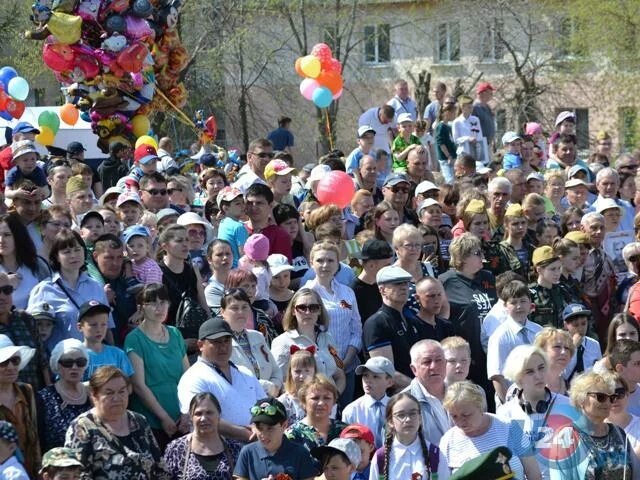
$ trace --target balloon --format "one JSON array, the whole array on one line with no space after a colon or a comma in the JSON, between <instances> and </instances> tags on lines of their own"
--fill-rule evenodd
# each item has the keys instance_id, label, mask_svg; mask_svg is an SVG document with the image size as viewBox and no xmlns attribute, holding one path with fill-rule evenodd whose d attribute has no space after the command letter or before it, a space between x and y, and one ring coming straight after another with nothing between
<instances>
[{"instance_id":1,"label":"balloon","mask_svg":"<svg viewBox=\"0 0 640 480\"><path fill-rule=\"evenodd\" d=\"M127 47L118 54L117 62L126 72L136 73L141 71L145 60L149 52L147 48L144 44L138 42Z\"/></svg>"},{"instance_id":2,"label":"balloon","mask_svg":"<svg viewBox=\"0 0 640 480\"><path fill-rule=\"evenodd\" d=\"M312 96L314 91L320 86L318 82L312 79L306 78L300 84L300 92L304 98L308 100L312 100Z\"/></svg>"},{"instance_id":3,"label":"balloon","mask_svg":"<svg viewBox=\"0 0 640 480\"><path fill-rule=\"evenodd\" d=\"M39 143L44 146L53 145L55 138L55 134L51 128L47 126L40 126L40 133L35 136L35 140Z\"/></svg>"},{"instance_id":4,"label":"balloon","mask_svg":"<svg viewBox=\"0 0 640 480\"><path fill-rule=\"evenodd\" d=\"M319 59L323 68L325 68L329 65L332 58L332 54L331 50L329 46L323 43L319 43L314 46L310 54Z\"/></svg>"},{"instance_id":5,"label":"balloon","mask_svg":"<svg viewBox=\"0 0 640 480\"><path fill-rule=\"evenodd\" d=\"M205 122L206 132L213 139L215 139L217 135L217 123L215 118L212 114Z\"/></svg>"},{"instance_id":6,"label":"balloon","mask_svg":"<svg viewBox=\"0 0 640 480\"><path fill-rule=\"evenodd\" d=\"M0 111L4 111L8 102L9 98L6 93L2 90L0 90Z\"/></svg>"},{"instance_id":7,"label":"balloon","mask_svg":"<svg viewBox=\"0 0 640 480\"><path fill-rule=\"evenodd\" d=\"M333 95L329 89L325 87L320 86L314 90L312 95L312 99L315 105L319 108L326 108L331 104Z\"/></svg>"},{"instance_id":8,"label":"balloon","mask_svg":"<svg viewBox=\"0 0 640 480\"><path fill-rule=\"evenodd\" d=\"M342 72L342 65L340 61L332 57L329 63L330 64L323 68L328 71L333 71L341 74Z\"/></svg>"},{"instance_id":9,"label":"balloon","mask_svg":"<svg viewBox=\"0 0 640 480\"><path fill-rule=\"evenodd\" d=\"M301 62L303 57L299 57L295 62L295 69L298 74L302 77L304 78L305 76L301 68Z\"/></svg>"},{"instance_id":10,"label":"balloon","mask_svg":"<svg viewBox=\"0 0 640 480\"><path fill-rule=\"evenodd\" d=\"M77 42L81 38L82 19L80 16L72 15L60 12L53 12L47 24L47 27L51 34L62 44L72 44Z\"/></svg>"},{"instance_id":11,"label":"balloon","mask_svg":"<svg viewBox=\"0 0 640 480\"><path fill-rule=\"evenodd\" d=\"M21 77L16 76L9 81L6 91L13 99L20 101L24 101L28 97L29 91L29 86L27 80Z\"/></svg>"},{"instance_id":12,"label":"balloon","mask_svg":"<svg viewBox=\"0 0 640 480\"><path fill-rule=\"evenodd\" d=\"M333 95L333 100L336 100L340 98L343 92L343 91L342 87L337 93Z\"/></svg>"},{"instance_id":13,"label":"balloon","mask_svg":"<svg viewBox=\"0 0 640 480\"><path fill-rule=\"evenodd\" d=\"M320 85L325 87L329 89L332 93L332 95L336 94L340 90L342 89L343 83L342 77L339 73L332 71L322 71L317 80Z\"/></svg>"},{"instance_id":14,"label":"balloon","mask_svg":"<svg viewBox=\"0 0 640 480\"><path fill-rule=\"evenodd\" d=\"M19 119L25 111L25 105L23 102L12 99L9 99L6 106L6 111L13 117L11 118Z\"/></svg>"},{"instance_id":15,"label":"balloon","mask_svg":"<svg viewBox=\"0 0 640 480\"><path fill-rule=\"evenodd\" d=\"M17 77L17 72L14 68L7 66L0 68L0 82L6 92L7 86L9 82L12 78Z\"/></svg>"},{"instance_id":16,"label":"balloon","mask_svg":"<svg viewBox=\"0 0 640 480\"><path fill-rule=\"evenodd\" d=\"M144 115L136 115L131 119L131 123L133 134L137 137L141 137L146 136L150 128L150 123L148 118Z\"/></svg>"},{"instance_id":17,"label":"balloon","mask_svg":"<svg viewBox=\"0 0 640 480\"><path fill-rule=\"evenodd\" d=\"M4 111L0 111L0 118L2 118L8 121L11 121L13 118L8 112Z\"/></svg>"},{"instance_id":18,"label":"balloon","mask_svg":"<svg viewBox=\"0 0 640 480\"><path fill-rule=\"evenodd\" d=\"M85 111L80 114L80 118L84 121L88 123L92 122L91 121L90 115L88 111Z\"/></svg>"},{"instance_id":19,"label":"balloon","mask_svg":"<svg viewBox=\"0 0 640 480\"><path fill-rule=\"evenodd\" d=\"M60 112L60 117L62 121L69 125L74 125L78 122L79 114L78 109L72 104L68 103L61 107Z\"/></svg>"},{"instance_id":20,"label":"balloon","mask_svg":"<svg viewBox=\"0 0 640 480\"><path fill-rule=\"evenodd\" d=\"M156 140L152 137L148 135L144 135L139 137L135 143L135 148L139 147L141 145L149 145L153 146L157 151L158 147Z\"/></svg>"},{"instance_id":21,"label":"balloon","mask_svg":"<svg viewBox=\"0 0 640 480\"><path fill-rule=\"evenodd\" d=\"M300 67L303 73L307 77L312 78L316 78L320 73L321 69L321 65L319 59L311 55L307 55L307 56L301 58Z\"/></svg>"},{"instance_id":22,"label":"balloon","mask_svg":"<svg viewBox=\"0 0 640 480\"><path fill-rule=\"evenodd\" d=\"M43 111L38 118L38 125L42 127L49 127L55 136L58 132L60 124L60 120L55 112L49 111Z\"/></svg>"},{"instance_id":23,"label":"balloon","mask_svg":"<svg viewBox=\"0 0 640 480\"><path fill-rule=\"evenodd\" d=\"M344 172L335 170L330 172L319 181L316 192L316 195L321 205L330 204L334 204L342 209L349 205L355 192L355 187L352 178Z\"/></svg>"}]
</instances>

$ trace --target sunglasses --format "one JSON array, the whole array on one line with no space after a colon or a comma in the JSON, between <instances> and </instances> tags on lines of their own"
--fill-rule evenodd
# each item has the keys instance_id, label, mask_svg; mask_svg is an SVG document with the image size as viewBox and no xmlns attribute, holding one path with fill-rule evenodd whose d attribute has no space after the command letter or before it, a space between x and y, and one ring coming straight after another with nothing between
<instances>
[{"instance_id":1,"label":"sunglasses","mask_svg":"<svg viewBox=\"0 0 640 480\"><path fill-rule=\"evenodd\" d=\"M183 192L183 189L181 188L171 188L167 189L167 191L170 195L176 192Z\"/></svg>"},{"instance_id":2,"label":"sunglasses","mask_svg":"<svg viewBox=\"0 0 640 480\"><path fill-rule=\"evenodd\" d=\"M159 195L163 196L167 195L168 191L167 189L150 189L146 190L143 190L153 196L155 196Z\"/></svg>"},{"instance_id":3,"label":"sunglasses","mask_svg":"<svg viewBox=\"0 0 640 480\"><path fill-rule=\"evenodd\" d=\"M21 357L19 356L14 356L2 362L0 362L0 368L5 368L10 364L16 367L20 365L21 361Z\"/></svg>"},{"instance_id":4,"label":"sunglasses","mask_svg":"<svg viewBox=\"0 0 640 480\"><path fill-rule=\"evenodd\" d=\"M407 187L402 187L394 186L390 188L393 193L409 193L410 191L411 190Z\"/></svg>"},{"instance_id":5,"label":"sunglasses","mask_svg":"<svg viewBox=\"0 0 640 480\"><path fill-rule=\"evenodd\" d=\"M265 414L268 416L273 416L277 414L284 416L286 416L284 412L278 407L274 405L265 402L260 405L256 405L250 408L250 412L252 416L256 416L261 414Z\"/></svg>"},{"instance_id":6,"label":"sunglasses","mask_svg":"<svg viewBox=\"0 0 640 480\"><path fill-rule=\"evenodd\" d=\"M60 365L65 368L72 368L74 365L80 368L84 367L88 364L88 360L86 358L80 357L81 358L69 359L61 359L58 361L59 365Z\"/></svg>"},{"instance_id":7,"label":"sunglasses","mask_svg":"<svg viewBox=\"0 0 640 480\"><path fill-rule=\"evenodd\" d=\"M270 152L252 152L253 155L255 155L260 158L268 158L270 159L274 158L275 154L276 153Z\"/></svg>"},{"instance_id":8,"label":"sunglasses","mask_svg":"<svg viewBox=\"0 0 640 480\"><path fill-rule=\"evenodd\" d=\"M629 257L628 261L634 263L640 260L640 255L634 255L630 257Z\"/></svg>"},{"instance_id":9,"label":"sunglasses","mask_svg":"<svg viewBox=\"0 0 640 480\"><path fill-rule=\"evenodd\" d=\"M587 395L594 397L600 403L605 403L608 399L610 403L612 403L620 398L618 394L611 394L611 395L600 392L587 392Z\"/></svg>"},{"instance_id":10,"label":"sunglasses","mask_svg":"<svg viewBox=\"0 0 640 480\"><path fill-rule=\"evenodd\" d=\"M5 295L11 295L14 291L14 287L10 285L8 285L0 287L0 293L4 294Z\"/></svg>"},{"instance_id":11,"label":"sunglasses","mask_svg":"<svg viewBox=\"0 0 640 480\"><path fill-rule=\"evenodd\" d=\"M299 304L295 306L295 310L302 313L316 313L320 311L320 305L318 304Z\"/></svg>"}]
</instances>

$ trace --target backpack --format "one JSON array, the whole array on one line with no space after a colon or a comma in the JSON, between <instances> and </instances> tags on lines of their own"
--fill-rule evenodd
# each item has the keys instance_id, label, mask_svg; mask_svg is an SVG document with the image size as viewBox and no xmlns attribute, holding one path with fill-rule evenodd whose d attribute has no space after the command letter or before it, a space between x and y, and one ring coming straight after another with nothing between
<instances>
[{"instance_id":1,"label":"backpack","mask_svg":"<svg viewBox=\"0 0 640 480\"><path fill-rule=\"evenodd\" d=\"M432 443L430 443L428 450L428 457L429 469L431 473L431 478L437 478L437 475L439 463L439 458L440 450L438 446ZM376 450L375 456L378 469L378 478L382 480L382 476L385 466L385 462L384 447L380 447L380 448ZM432 475L435 474L435 477Z\"/></svg>"}]
</instances>

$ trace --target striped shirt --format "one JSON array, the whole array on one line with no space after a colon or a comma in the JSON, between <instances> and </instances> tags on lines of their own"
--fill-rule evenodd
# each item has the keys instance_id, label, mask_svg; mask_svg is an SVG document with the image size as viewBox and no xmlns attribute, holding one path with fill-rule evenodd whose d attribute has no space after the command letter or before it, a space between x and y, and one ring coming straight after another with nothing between
<instances>
[{"instance_id":1,"label":"striped shirt","mask_svg":"<svg viewBox=\"0 0 640 480\"><path fill-rule=\"evenodd\" d=\"M143 284L158 283L162 284L162 271L156 261L146 256L141 262L132 261L132 270L136 278Z\"/></svg>"}]
</instances>

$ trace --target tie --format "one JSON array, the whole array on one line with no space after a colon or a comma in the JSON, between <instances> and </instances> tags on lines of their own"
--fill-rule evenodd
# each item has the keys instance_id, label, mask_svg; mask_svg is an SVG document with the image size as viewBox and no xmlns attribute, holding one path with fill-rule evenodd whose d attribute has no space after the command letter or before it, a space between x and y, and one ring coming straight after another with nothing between
<instances>
[{"instance_id":1,"label":"tie","mask_svg":"<svg viewBox=\"0 0 640 480\"><path fill-rule=\"evenodd\" d=\"M374 430L376 448L380 448L384 442L384 421L385 417L384 406L382 402L379 400L373 403L376 424L375 431Z\"/></svg>"},{"instance_id":2,"label":"tie","mask_svg":"<svg viewBox=\"0 0 640 480\"><path fill-rule=\"evenodd\" d=\"M524 344L527 345L531 343L529 338L528 335L527 329L523 327L519 332L519 334Z\"/></svg>"}]
</instances>

